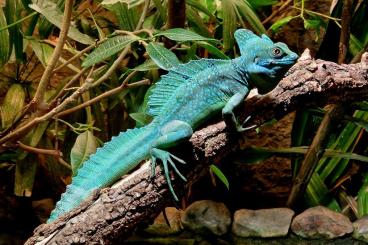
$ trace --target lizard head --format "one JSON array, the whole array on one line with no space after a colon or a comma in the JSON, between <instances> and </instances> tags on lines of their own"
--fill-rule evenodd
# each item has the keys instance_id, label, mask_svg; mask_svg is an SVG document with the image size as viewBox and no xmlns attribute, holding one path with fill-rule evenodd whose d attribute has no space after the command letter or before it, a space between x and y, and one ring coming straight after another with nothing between
<instances>
[{"instance_id":1,"label":"lizard head","mask_svg":"<svg viewBox=\"0 0 368 245\"><path fill-rule=\"evenodd\" d=\"M235 37L240 49L241 54L239 67L246 73L250 79L249 83L253 86L257 87L259 93L262 94L269 92L275 87L290 67L296 62L298 55L290 50L286 44L281 42L274 43L270 38L263 34L259 37L249 30L244 29L240 29L235 32Z\"/></svg>"}]
</instances>

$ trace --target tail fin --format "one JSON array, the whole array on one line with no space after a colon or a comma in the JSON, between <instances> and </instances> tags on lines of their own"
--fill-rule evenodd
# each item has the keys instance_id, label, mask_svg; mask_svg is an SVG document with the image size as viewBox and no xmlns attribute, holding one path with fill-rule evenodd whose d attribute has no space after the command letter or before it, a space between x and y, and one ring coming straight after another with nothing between
<instances>
[{"instance_id":1,"label":"tail fin","mask_svg":"<svg viewBox=\"0 0 368 245\"><path fill-rule=\"evenodd\" d=\"M152 143L156 137L156 130L148 125L147 127L131 129L125 132L121 132L118 136L114 137L102 147L97 150L82 166L78 171L77 175L72 179L72 183L66 187L66 192L61 197L47 222L49 223L65 213L76 207L96 189L108 186L114 183L114 182L133 168L141 161L145 159L149 156L149 150Z\"/></svg>"}]
</instances>

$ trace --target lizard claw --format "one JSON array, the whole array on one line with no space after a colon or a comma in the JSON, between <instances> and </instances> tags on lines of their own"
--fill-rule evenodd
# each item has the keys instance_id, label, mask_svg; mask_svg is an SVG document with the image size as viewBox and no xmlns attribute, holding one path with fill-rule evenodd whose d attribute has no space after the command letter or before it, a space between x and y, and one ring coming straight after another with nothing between
<instances>
[{"instance_id":1,"label":"lizard claw","mask_svg":"<svg viewBox=\"0 0 368 245\"><path fill-rule=\"evenodd\" d=\"M250 120L251 116L248 116L241 125L237 124L239 125L236 125L236 130L239 132L243 132L253 129L257 127L257 125L253 125L246 127L241 126L245 124Z\"/></svg>"},{"instance_id":2,"label":"lizard claw","mask_svg":"<svg viewBox=\"0 0 368 245\"><path fill-rule=\"evenodd\" d=\"M172 193L174 199L177 201L179 200L173 188L171 181L169 170L169 165L171 166L176 173L182 180L187 181L186 179L180 172L177 168L173 160L173 159L177 161L182 164L186 164L187 163L183 160L164 150L153 148L151 152L152 154L151 159L152 163L151 174L153 173L154 176L155 172L156 162L157 158L161 160L162 163L164 168L164 172L170 192Z\"/></svg>"}]
</instances>

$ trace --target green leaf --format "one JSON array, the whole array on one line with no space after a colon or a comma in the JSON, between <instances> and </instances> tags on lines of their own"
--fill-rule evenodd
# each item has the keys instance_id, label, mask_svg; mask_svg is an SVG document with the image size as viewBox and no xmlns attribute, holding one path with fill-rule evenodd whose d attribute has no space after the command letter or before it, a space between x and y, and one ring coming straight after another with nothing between
<instances>
[{"instance_id":1,"label":"green leaf","mask_svg":"<svg viewBox=\"0 0 368 245\"><path fill-rule=\"evenodd\" d=\"M0 108L0 112L1 118L2 128L6 128L10 126L14 120L21 112L25 104L25 96L26 96L25 92L23 88L20 84L13 84L9 89L6 95Z\"/></svg>"},{"instance_id":2,"label":"green leaf","mask_svg":"<svg viewBox=\"0 0 368 245\"><path fill-rule=\"evenodd\" d=\"M136 113L130 113L129 116L135 120L137 124L136 125L137 127L141 127L146 125L150 123L151 122L153 118L152 116L147 114L143 112L138 112Z\"/></svg>"},{"instance_id":3,"label":"green leaf","mask_svg":"<svg viewBox=\"0 0 368 245\"><path fill-rule=\"evenodd\" d=\"M338 212L342 210L341 209L337 201L332 196L329 190L323 181L317 173L313 173L312 177L311 177L309 185L307 186L307 190L305 194L305 197L308 204L310 206L324 205L333 210Z\"/></svg>"},{"instance_id":4,"label":"green leaf","mask_svg":"<svg viewBox=\"0 0 368 245\"><path fill-rule=\"evenodd\" d=\"M60 29L62 24L63 13L61 11L57 6L57 5L49 1L43 1L44 4L38 4L34 3L29 5L29 7L41 14L50 22L56 26ZM68 37L78 42L85 44L91 44L95 41L92 38L87 35L80 32L79 31L76 27L72 26L70 26L68 33Z\"/></svg>"},{"instance_id":5,"label":"green leaf","mask_svg":"<svg viewBox=\"0 0 368 245\"><path fill-rule=\"evenodd\" d=\"M31 197L32 195L33 185L37 168L38 164L37 154L29 154L23 159L21 159L16 162L15 178L14 189L14 193L16 196L20 196Z\"/></svg>"},{"instance_id":6,"label":"green leaf","mask_svg":"<svg viewBox=\"0 0 368 245\"><path fill-rule=\"evenodd\" d=\"M321 20L317 19L304 19L304 28L307 29L315 29L317 30L321 25Z\"/></svg>"},{"instance_id":7,"label":"green leaf","mask_svg":"<svg viewBox=\"0 0 368 245\"><path fill-rule=\"evenodd\" d=\"M94 51L89 54L83 62L82 65L84 67L88 67L98 63L106 59L119 52L124 48L133 42L139 40L139 38L138 37L126 35L127 36L122 36L118 35L108 39L94 50Z\"/></svg>"},{"instance_id":8,"label":"green leaf","mask_svg":"<svg viewBox=\"0 0 368 245\"><path fill-rule=\"evenodd\" d=\"M247 0L247 1L252 7L257 8L261 7L270 6L275 4L279 1L273 0Z\"/></svg>"},{"instance_id":9,"label":"green leaf","mask_svg":"<svg viewBox=\"0 0 368 245\"><path fill-rule=\"evenodd\" d=\"M113 4L108 4L104 5L106 9L107 9L114 13L116 17L119 24L120 29L130 31L134 31L136 27L138 22L139 14L137 8L132 8L132 6L129 7L127 3L121 2L119 1Z\"/></svg>"},{"instance_id":10,"label":"green leaf","mask_svg":"<svg viewBox=\"0 0 368 245\"><path fill-rule=\"evenodd\" d=\"M358 193L358 216L359 218L364 216L368 214L368 175L366 174L365 173L363 185L361 187Z\"/></svg>"},{"instance_id":11,"label":"green leaf","mask_svg":"<svg viewBox=\"0 0 368 245\"><path fill-rule=\"evenodd\" d=\"M209 41L218 42L218 40L211 38L204 37L196 33L186 29L178 28L174 28L161 32L158 33L154 36L164 36L172 40L180 42L191 41Z\"/></svg>"},{"instance_id":12,"label":"green leaf","mask_svg":"<svg viewBox=\"0 0 368 245\"><path fill-rule=\"evenodd\" d=\"M274 155L274 152L265 148L257 147L249 147L251 148L246 148L241 150L236 153L232 159L232 161L236 164L256 164L260 163Z\"/></svg>"},{"instance_id":13,"label":"green leaf","mask_svg":"<svg viewBox=\"0 0 368 245\"><path fill-rule=\"evenodd\" d=\"M167 49L163 46L157 43L150 42L146 48L146 50L149 55L154 62L161 68L165 70L168 70L180 64L182 64L181 63L173 52Z\"/></svg>"},{"instance_id":14,"label":"green leaf","mask_svg":"<svg viewBox=\"0 0 368 245\"><path fill-rule=\"evenodd\" d=\"M237 9L242 17L243 18L247 21L251 28L252 29L259 34L267 33L266 32L266 30L263 25L258 16L252 8L248 1L244 0L234 0L235 3L237 7Z\"/></svg>"},{"instance_id":15,"label":"green leaf","mask_svg":"<svg viewBox=\"0 0 368 245\"><path fill-rule=\"evenodd\" d=\"M76 140L71 150L71 152L70 156L73 175L74 176L76 175L78 170L82 164L84 162L89 159L89 156L95 152L99 145L97 139L93 134L92 132L87 130L79 135Z\"/></svg>"},{"instance_id":16,"label":"green leaf","mask_svg":"<svg viewBox=\"0 0 368 245\"><path fill-rule=\"evenodd\" d=\"M103 5L110 5L118 3L123 3L128 5L128 8L132 8L141 4L145 2L145 0L104 0L100 3Z\"/></svg>"},{"instance_id":17,"label":"green leaf","mask_svg":"<svg viewBox=\"0 0 368 245\"><path fill-rule=\"evenodd\" d=\"M9 33L8 29L3 29L5 30L0 31L0 65L1 65L5 64L8 60L9 59L10 47L10 42ZM7 25L7 23L3 9L0 6L0 29L6 27Z\"/></svg>"},{"instance_id":18,"label":"green leaf","mask_svg":"<svg viewBox=\"0 0 368 245\"><path fill-rule=\"evenodd\" d=\"M204 13L210 17L214 19L215 19L215 17L211 12L210 10L209 10L204 6L199 2L201 1L195 0L186 0L186 4L187 4L196 9Z\"/></svg>"},{"instance_id":19,"label":"green leaf","mask_svg":"<svg viewBox=\"0 0 368 245\"><path fill-rule=\"evenodd\" d=\"M225 51L229 50L229 49L233 48L234 44L234 33L236 29L237 23L237 19L235 7L232 1L230 0L223 0L222 3L223 26L223 42Z\"/></svg>"},{"instance_id":20,"label":"green leaf","mask_svg":"<svg viewBox=\"0 0 368 245\"><path fill-rule=\"evenodd\" d=\"M14 191L15 195L20 196L25 196L30 197L32 194L33 185L36 173L37 167L39 165L39 161L37 158L36 154L27 154L29 153L24 151L18 150L18 158L16 163L15 182ZM50 123L46 121L39 124L35 129L28 133L24 139L21 139L23 143L32 147L36 147L39 143L41 139L44 134L46 129L49 124Z\"/></svg>"},{"instance_id":21,"label":"green leaf","mask_svg":"<svg viewBox=\"0 0 368 245\"><path fill-rule=\"evenodd\" d=\"M211 36L211 33L209 32L207 24L204 23L203 18L199 15L197 11L190 7L189 6L186 10L186 14L188 22L192 27L194 31L203 35L207 37Z\"/></svg>"},{"instance_id":22,"label":"green leaf","mask_svg":"<svg viewBox=\"0 0 368 245\"><path fill-rule=\"evenodd\" d=\"M228 56L223 53L223 52L213 45L209 43L202 41L200 41L196 43L198 44L198 45L204 48L211 54L217 57L217 58L224 59L231 59Z\"/></svg>"},{"instance_id":23,"label":"green leaf","mask_svg":"<svg viewBox=\"0 0 368 245\"><path fill-rule=\"evenodd\" d=\"M10 40L10 45L12 50L13 45L15 51L14 53L17 60L17 61L22 62L23 60L23 37L20 30L20 24L13 26L9 28ZM20 20L20 14L23 9L22 3L18 0L7 0L6 2L5 11L7 22L9 25L15 23L19 18ZM10 55L12 51L10 50Z\"/></svg>"},{"instance_id":24,"label":"green leaf","mask_svg":"<svg viewBox=\"0 0 368 245\"><path fill-rule=\"evenodd\" d=\"M212 164L211 166L210 164L210 169L221 181L226 187L229 191L229 184L228 180L221 170L216 166Z\"/></svg>"},{"instance_id":25,"label":"green leaf","mask_svg":"<svg viewBox=\"0 0 368 245\"><path fill-rule=\"evenodd\" d=\"M360 42L358 38L357 38L352 34L350 34L349 45L349 51L352 55L353 56L357 55L364 47L364 45Z\"/></svg>"},{"instance_id":26,"label":"green leaf","mask_svg":"<svg viewBox=\"0 0 368 245\"><path fill-rule=\"evenodd\" d=\"M278 32L281 28L287 24L294 18L296 18L292 16L288 16L283 18L282 18L278 20L273 24L271 25L270 30L272 30L274 32Z\"/></svg>"},{"instance_id":27,"label":"green leaf","mask_svg":"<svg viewBox=\"0 0 368 245\"><path fill-rule=\"evenodd\" d=\"M167 18L166 10L161 2L161 0L153 0L153 2L158 11L160 18L163 22L165 22Z\"/></svg>"},{"instance_id":28,"label":"green leaf","mask_svg":"<svg viewBox=\"0 0 368 245\"><path fill-rule=\"evenodd\" d=\"M145 62L140 65L136 66L137 67L132 68L132 70L141 71L147 71L155 69L158 69L159 68L155 62L151 59L147 59Z\"/></svg>"},{"instance_id":29,"label":"green leaf","mask_svg":"<svg viewBox=\"0 0 368 245\"><path fill-rule=\"evenodd\" d=\"M29 38L28 40L31 45L31 47L35 53L37 57L44 67L46 67L48 63L48 62L52 56L53 52L54 49L49 45L44 43L38 42L40 41L32 38Z\"/></svg>"}]
</instances>

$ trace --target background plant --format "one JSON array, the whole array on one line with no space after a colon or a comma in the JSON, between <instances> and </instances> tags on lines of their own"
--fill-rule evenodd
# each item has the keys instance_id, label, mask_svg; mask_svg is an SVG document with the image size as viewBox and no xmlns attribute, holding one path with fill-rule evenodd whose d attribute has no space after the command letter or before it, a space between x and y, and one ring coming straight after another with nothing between
<instances>
[{"instance_id":1,"label":"background plant","mask_svg":"<svg viewBox=\"0 0 368 245\"><path fill-rule=\"evenodd\" d=\"M168 7L175 1L147 0L119 0L87 1L53 0L6 0L0 10L0 95L2 99L0 107L1 126L0 141L2 146L0 169L10 175L15 173L14 193L19 196L32 196L36 173L42 173L49 183L55 200L81 164L103 142L129 127L142 126L150 122L151 118L146 112L147 100L151 90L161 74L175 65L199 58L213 58L226 59L235 57L240 54L234 44L233 33L239 27L249 28L258 34L266 33L276 36L285 29L299 23L305 31L313 31L315 40L322 43L317 54L321 58L337 61L339 33L341 26L341 18L344 1L335 1L331 14L324 14L309 9L306 1L242 0L193 0L181 1L185 8L177 8L176 13ZM365 102L347 106L343 117L338 126L333 128L328 136L325 156L320 160L306 192L304 205L323 204L340 211L350 209L356 217L360 217L368 212L366 192L366 169L361 162L367 162L366 153L367 106ZM322 108L301 108L294 122L292 135L293 147L286 149L253 149L246 157L260 160L275 154L294 154L293 166L294 176L299 172L300 163L307 146L312 142L314 134L325 113ZM346 62L355 61L367 47L368 33L365 29L367 1L354 1L351 18ZM218 168L212 166L212 171L228 186L232 187ZM170 16L184 16L183 22L174 27ZM67 37L63 38L63 33L69 28ZM347 181L353 178L358 184ZM326 44L334 48L327 49ZM65 14L69 11L70 17Z\"/></svg>"}]
</instances>

